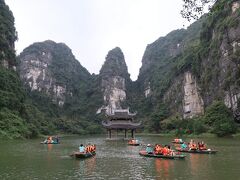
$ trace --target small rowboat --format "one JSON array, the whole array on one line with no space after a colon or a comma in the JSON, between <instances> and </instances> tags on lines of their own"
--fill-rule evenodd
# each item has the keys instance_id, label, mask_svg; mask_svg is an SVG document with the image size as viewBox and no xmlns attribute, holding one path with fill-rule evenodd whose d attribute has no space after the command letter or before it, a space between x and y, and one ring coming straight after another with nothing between
<instances>
[{"instance_id":1,"label":"small rowboat","mask_svg":"<svg viewBox=\"0 0 240 180\"><path fill-rule=\"evenodd\" d=\"M39 142L42 144L61 144L58 142L54 142L56 141L50 143L46 142Z\"/></svg>"},{"instance_id":2,"label":"small rowboat","mask_svg":"<svg viewBox=\"0 0 240 180\"><path fill-rule=\"evenodd\" d=\"M178 141L180 142L174 141L172 141L172 143L177 144L183 144L185 142L181 141L182 142Z\"/></svg>"},{"instance_id":3,"label":"small rowboat","mask_svg":"<svg viewBox=\"0 0 240 180\"><path fill-rule=\"evenodd\" d=\"M175 139L171 142L173 143L178 144L183 144L185 142L181 139Z\"/></svg>"},{"instance_id":4,"label":"small rowboat","mask_svg":"<svg viewBox=\"0 0 240 180\"><path fill-rule=\"evenodd\" d=\"M197 150L199 149L195 150L191 150L187 149L176 148L177 151L187 153L191 153L206 154L214 154L218 152L215 150L208 149L206 150Z\"/></svg>"},{"instance_id":5,"label":"small rowboat","mask_svg":"<svg viewBox=\"0 0 240 180\"><path fill-rule=\"evenodd\" d=\"M139 146L141 144L139 143L128 143L128 145L133 146Z\"/></svg>"},{"instance_id":6,"label":"small rowboat","mask_svg":"<svg viewBox=\"0 0 240 180\"><path fill-rule=\"evenodd\" d=\"M97 154L94 152L90 153L92 152L85 153L87 152L74 152L69 156L81 159L83 159L95 156Z\"/></svg>"},{"instance_id":7,"label":"small rowboat","mask_svg":"<svg viewBox=\"0 0 240 180\"><path fill-rule=\"evenodd\" d=\"M157 158L170 159L183 159L187 156L183 155L161 155L153 154L149 154L144 150L143 150L138 153L142 156L149 157Z\"/></svg>"}]
</instances>

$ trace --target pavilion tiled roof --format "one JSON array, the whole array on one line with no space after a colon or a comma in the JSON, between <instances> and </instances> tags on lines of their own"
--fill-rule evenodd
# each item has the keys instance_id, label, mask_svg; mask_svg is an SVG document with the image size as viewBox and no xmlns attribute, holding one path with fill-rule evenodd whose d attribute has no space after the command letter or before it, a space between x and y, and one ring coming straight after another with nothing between
<instances>
[{"instance_id":1,"label":"pavilion tiled roof","mask_svg":"<svg viewBox=\"0 0 240 180\"><path fill-rule=\"evenodd\" d=\"M136 123L132 122L115 123L110 121L103 121L102 124L105 128L110 129L137 129L142 128L141 122Z\"/></svg>"}]
</instances>

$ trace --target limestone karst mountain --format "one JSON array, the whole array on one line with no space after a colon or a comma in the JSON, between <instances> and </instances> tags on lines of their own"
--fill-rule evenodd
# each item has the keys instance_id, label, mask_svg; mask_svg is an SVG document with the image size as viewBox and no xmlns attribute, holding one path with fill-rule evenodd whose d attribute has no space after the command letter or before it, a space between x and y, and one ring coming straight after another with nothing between
<instances>
[{"instance_id":1,"label":"limestone karst mountain","mask_svg":"<svg viewBox=\"0 0 240 180\"><path fill-rule=\"evenodd\" d=\"M124 57L123 53L119 47L117 47L108 52L106 59L100 71L99 77L101 82L101 87L103 94L104 104L102 108L106 109L108 113L110 113L115 109L121 109L123 108L123 104L126 100L128 89L127 89L129 86L131 82L126 63Z\"/></svg>"},{"instance_id":2,"label":"limestone karst mountain","mask_svg":"<svg viewBox=\"0 0 240 180\"><path fill-rule=\"evenodd\" d=\"M17 136L35 136L39 134L46 134L57 131L82 134L87 133L100 133L102 129L100 124L102 116L95 114L103 109L110 113L113 109L129 108L137 113L137 118L141 119L149 132L166 132L173 131L179 134L179 129L183 129L184 133L192 133L211 132L221 135L232 134L237 130L233 120L238 123L240 118L239 104L240 92L240 63L239 59L240 53L240 7L240 1L234 0L229 1L221 0L214 5L211 14L205 15L186 29L181 29L170 32L165 37L161 37L147 46L142 59L142 64L137 81L131 81L124 55L121 49L117 47L109 51L105 61L98 75L91 74L76 60L69 47L63 43L58 43L49 40L32 44L23 51L16 60L14 52L14 43L16 36L14 25L14 19L4 1L0 1L0 19L5 20L0 22L0 32L3 38L0 38L0 74L0 122L7 124L4 130L0 131L4 133L18 122ZM23 85L18 78L20 77Z\"/></svg>"},{"instance_id":3,"label":"limestone karst mountain","mask_svg":"<svg viewBox=\"0 0 240 180\"><path fill-rule=\"evenodd\" d=\"M28 96L36 107L50 118L55 118L54 123L58 129L75 133L84 133L87 126L96 127L91 125L97 119L94 117L97 107L99 107L102 99L98 97L101 93L97 86L96 79L76 60L69 47L62 43L58 43L48 40L47 41L35 43L24 49L24 50L18 57L19 63L18 70L23 83L27 91ZM96 131L90 129L87 131Z\"/></svg>"},{"instance_id":4,"label":"limestone karst mountain","mask_svg":"<svg viewBox=\"0 0 240 180\"><path fill-rule=\"evenodd\" d=\"M19 68L20 76L24 83L29 87L30 91L36 91L45 93L49 95L52 99L59 106L63 106L65 103L67 98L75 97L81 94L84 94L88 86L88 82L91 81L91 76L87 70L81 66L81 64L77 61L69 48L65 44L61 43L56 43L49 40L47 41L33 44L26 48L19 56ZM78 101L81 101L81 97L79 97Z\"/></svg>"}]
</instances>

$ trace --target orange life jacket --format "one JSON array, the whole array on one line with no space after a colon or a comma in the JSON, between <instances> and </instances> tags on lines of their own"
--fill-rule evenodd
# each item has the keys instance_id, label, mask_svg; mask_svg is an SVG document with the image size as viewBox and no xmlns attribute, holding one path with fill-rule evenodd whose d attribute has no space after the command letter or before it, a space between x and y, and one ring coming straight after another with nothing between
<instances>
[{"instance_id":1,"label":"orange life jacket","mask_svg":"<svg viewBox=\"0 0 240 180\"><path fill-rule=\"evenodd\" d=\"M162 151L163 155L167 155L168 153L168 148L166 147L164 147Z\"/></svg>"}]
</instances>

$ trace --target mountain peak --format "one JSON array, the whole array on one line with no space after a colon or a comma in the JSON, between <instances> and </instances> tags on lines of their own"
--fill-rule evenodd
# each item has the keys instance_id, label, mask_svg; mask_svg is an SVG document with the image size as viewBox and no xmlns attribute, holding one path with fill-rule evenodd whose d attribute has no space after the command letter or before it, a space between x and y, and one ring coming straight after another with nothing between
<instances>
[{"instance_id":1,"label":"mountain peak","mask_svg":"<svg viewBox=\"0 0 240 180\"><path fill-rule=\"evenodd\" d=\"M115 47L115 48L109 51L106 57L106 59L100 71L100 75L105 76L116 76L129 77L128 70L125 60L124 55L122 51L119 47Z\"/></svg>"}]
</instances>

